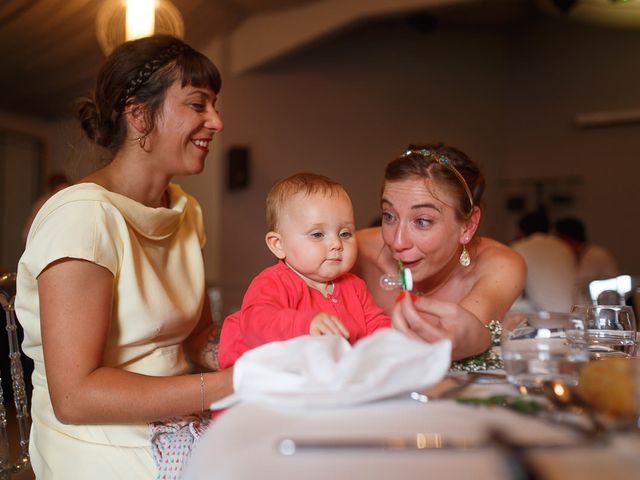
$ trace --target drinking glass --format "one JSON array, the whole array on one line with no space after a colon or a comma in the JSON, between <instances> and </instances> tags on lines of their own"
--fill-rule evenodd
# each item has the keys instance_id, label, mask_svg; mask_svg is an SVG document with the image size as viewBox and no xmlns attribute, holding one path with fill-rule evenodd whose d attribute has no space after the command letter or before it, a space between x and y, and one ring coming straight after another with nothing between
<instances>
[{"instance_id":1,"label":"drinking glass","mask_svg":"<svg viewBox=\"0 0 640 480\"><path fill-rule=\"evenodd\" d=\"M577 385L580 369L589 360L584 319L579 313L538 312L509 312L505 318L501 338L501 354L508 381L515 386L534 391L543 388L544 383L550 381L560 381L571 386Z\"/></svg>"},{"instance_id":2,"label":"drinking glass","mask_svg":"<svg viewBox=\"0 0 640 480\"><path fill-rule=\"evenodd\" d=\"M623 305L574 305L571 312L584 316L588 337L589 349L592 360L613 356L631 357L635 354L638 344L635 315L631 306Z\"/></svg>"},{"instance_id":3,"label":"drinking glass","mask_svg":"<svg viewBox=\"0 0 640 480\"><path fill-rule=\"evenodd\" d=\"M640 432L640 358L633 358L632 361L632 365L631 369L632 373L633 389L634 401L635 409L634 422L634 426L637 430L636 431Z\"/></svg>"}]
</instances>

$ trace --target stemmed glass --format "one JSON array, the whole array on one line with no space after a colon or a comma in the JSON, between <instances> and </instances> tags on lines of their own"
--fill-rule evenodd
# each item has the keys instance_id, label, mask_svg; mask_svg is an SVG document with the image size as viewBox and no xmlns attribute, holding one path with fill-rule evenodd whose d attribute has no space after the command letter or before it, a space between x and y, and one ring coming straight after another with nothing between
<instances>
[{"instance_id":1,"label":"stemmed glass","mask_svg":"<svg viewBox=\"0 0 640 480\"><path fill-rule=\"evenodd\" d=\"M631 306L623 305L574 305L571 311L584 317L587 330L590 355L593 360L613 356L630 357L634 355L638 345L635 315Z\"/></svg>"}]
</instances>

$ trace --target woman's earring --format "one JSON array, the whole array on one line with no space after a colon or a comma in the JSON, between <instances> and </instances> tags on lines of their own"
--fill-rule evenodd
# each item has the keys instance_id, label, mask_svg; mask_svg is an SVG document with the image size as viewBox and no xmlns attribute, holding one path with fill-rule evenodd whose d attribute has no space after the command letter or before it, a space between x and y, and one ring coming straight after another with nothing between
<instances>
[{"instance_id":1,"label":"woman's earring","mask_svg":"<svg viewBox=\"0 0 640 480\"><path fill-rule=\"evenodd\" d=\"M466 245L463 245L463 249L460 255L459 260L460 264L464 267L468 267L471 263L471 259L468 250L466 249Z\"/></svg>"},{"instance_id":2,"label":"woman's earring","mask_svg":"<svg viewBox=\"0 0 640 480\"><path fill-rule=\"evenodd\" d=\"M144 151L146 151L145 149L147 137L147 135L142 135L144 136L141 136L136 139L138 142L140 148Z\"/></svg>"}]
</instances>

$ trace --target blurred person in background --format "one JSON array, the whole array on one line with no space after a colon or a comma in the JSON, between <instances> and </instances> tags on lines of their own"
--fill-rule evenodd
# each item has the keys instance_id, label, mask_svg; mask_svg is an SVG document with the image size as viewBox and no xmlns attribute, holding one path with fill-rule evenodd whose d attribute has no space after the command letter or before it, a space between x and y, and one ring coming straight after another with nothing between
<instances>
[{"instance_id":1,"label":"blurred person in background","mask_svg":"<svg viewBox=\"0 0 640 480\"><path fill-rule=\"evenodd\" d=\"M550 222L545 209L537 209L522 216L518 223L518 239L510 246L523 257L527 267L527 272L523 294L513 306L511 310L540 310L562 312L568 312L574 303L574 289L577 271L574 254L566 243L555 235L550 234Z\"/></svg>"},{"instance_id":2,"label":"blurred person in background","mask_svg":"<svg viewBox=\"0 0 640 480\"><path fill-rule=\"evenodd\" d=\"M591 299L588 293L588 284L593 280L613 277L621 274L616 261L610 250L598 245L589 243L584 223L576 217L566 217L556 221L554 227L556 235L567 243L573 252L577 263L576 284L576 303L590 303Z\"/></svg>"}]
</instances>

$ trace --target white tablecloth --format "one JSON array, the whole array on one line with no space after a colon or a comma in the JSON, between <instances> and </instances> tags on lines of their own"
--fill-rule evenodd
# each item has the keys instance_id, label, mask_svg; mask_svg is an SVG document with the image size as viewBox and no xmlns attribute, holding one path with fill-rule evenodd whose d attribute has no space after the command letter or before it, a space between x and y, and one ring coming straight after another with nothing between
<instances>
[{"instance_id":1,"label":"white tablecloth","mask_svg":"<svg viewBox=\"0 0 640 480\"><path fill-rule=\"evenodd\" d=\"M436 432L455 440L471 440L483 438L489 428L498 428L518 440L539 442L572 443L578 438L574 432L500 407L478 407L463 405L451 400L432 401L425 404L406 397L347 408L331 409L280 409L249 403L242 403L222 413L201 439L182 477L188 480L215 479L308 479L312 480L399 479L459 478L463 479L507 479L510 473L499 449L391 451L371 450L319 450L298 452L291 456L283 456L278 450L279 441L284 438L366 438ZM535 464L537 472L545 479L587 479L614 480L640 478L640 434L615 438L608 446L529 451L526 456ZM492 392L505 391L515 394L511 387L503 384ZM487 387L472 387L465 394L474 395L474 389Z\"/></svg>"}]
</instances>

